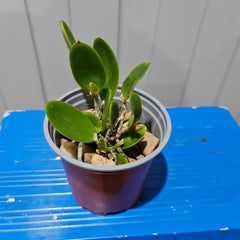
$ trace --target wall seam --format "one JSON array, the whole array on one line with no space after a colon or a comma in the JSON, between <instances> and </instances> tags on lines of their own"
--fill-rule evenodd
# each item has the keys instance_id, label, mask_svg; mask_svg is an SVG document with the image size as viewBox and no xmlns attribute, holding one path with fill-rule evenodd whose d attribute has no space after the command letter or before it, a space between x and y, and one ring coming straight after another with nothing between
<instances>
[{"instance_id":1,"label":"wall seam","mask_svg":"<svg viewBox=\"0 0 240 240\"><path fill-rule=\"evenodd\" d=\"M118 0L118 20L117 29L118 27L117 34L117 52L116 57L118 60L119 62L120 58L120 49L121 41L120 43L121 33L121 19L122 9L122 5L121 0Z\"/></svg>"},{"instance_id":2,"label":"wall seam","mask_svg":"<svg viewBox=\"0 0 240 240\"><path fill-rule=\"evenodd\" d=\"M43 80L43 78L40 63L39 57L37 49L36 42L33 31L33 26L32 28L31 20L28 7L27 0L24 0L24 4L26 12L26 15L28 23L30 33L32 41L33 48L35 56L36 61L37 69L39 76L40 85L42 93L43 99L44 102L48 101L47 100L45 88Z\"/></svg>"},{"instance_id":3,"label":"wall seam","mask_svg":"<svg viewBox=\"0 0 240 240\"><path fill-rule=\"evenodd\" d=\"M150 62L152 62L154 53L154 48L155 50L156 44L157 34L159 26L160 13L162 5L162 1L164 0L159 0L158 3L156 21L154 29L153 42L150 54ZM146 79L144 83L144 90L147 91L148 89L148 87L146 87L151 85L149 84L151 77L150 79L151 73L151 66L148 75L147 73ZM145 83L148 81L148 84Z\"/></svg>"},{"instance_id":4,"label":"wall seam","mask_svg":"<svg viewBox=\"0 0 240 240\"><path fill-rule=\"evenodd\" d=\"M186 91L187 86L189 81L189 78L191 73L192 67L196 53L196 52L200 37L204 23L205 18L207 11L209 3L210 0L206 0L205 3L203 12L198 29L198 30L194 44L190 59L185 79L183 86L182 92L180 97L178 106L182 106L184 98Z\"/></svg>"},{"instance_id":5,"label":"wall seam","mask_svg":"<svg viewBox=\"0 0 240 240\"><path fill-rule=\"evenodd\" d=\"M7 108L8 110L7 102L6 104L6 99L5 98L2 90L0 86L0 98L2 102L3 108L4 106L4 112Z\"/></svg>"},{"instance_id":6,"label":"wall seam","mask_svg":"<svg viewBox=\"0 0 240 240\"><path fill-rule=\"evenodd\" d=\"M216 97L214 101L214 105L218 105L217 104L220 98L220 94L221 95L225 84L231 68L232 64L237 52L238 46L239 48L240 40L240 36L238 36L236 43L234 47L229 61L227 65L226 69L224 73L223 78L219 86L219 88L217 92Z\"/></svg>"}]
</instances>

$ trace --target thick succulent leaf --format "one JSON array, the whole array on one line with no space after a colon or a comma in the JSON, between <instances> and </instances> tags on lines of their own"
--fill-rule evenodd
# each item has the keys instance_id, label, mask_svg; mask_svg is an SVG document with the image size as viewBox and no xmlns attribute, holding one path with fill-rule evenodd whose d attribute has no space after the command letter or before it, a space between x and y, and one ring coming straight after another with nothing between
<instances>
[{"instance_id":1,"label":"thick succulent leaf","mask_svg":"<svg viewBox=\"0 0 240 240\"><path fill-rule=\"evenodd\" d=\"M139 80L143 77L149 68L150 67L150 63L148 62L144 62L138 65L132 70L124 81L121 90L125 101L128 99L130 94Z\"/></svg>"},{"instance_id":2,"label":"thick succulent leaf","mask_svg":"<svg viewBox=\"0 0 240 240\"><path fill-rule=\"evenodd\" d=\"M117 153L116 161L116 165L127 164L128 162L128 160L127 156L123 153L119 153L118 155Z\"/></svg>"},{"instance_id":3,"label":"thick succulent leaf","mask_svg":"<svg viewBox=\"0 0 240 240\"><path fill-rule=\"evenodd\" d=\"M146 132L146 126L142 125L141 126L135 129L131 129L127 131L121 135L121 139L124 139L124 143L122 147L122 149L126 149L132 146L133 146L139 142L144 136Z\"/></svg>"},{"instance_id":4,"label":"thick succulent leaf","mask_svg":"<svg viewBox=\"0 0 240 240\"><path fill-rule=\"evenodd\" d=\"M104 100L104 105L102 119L102 131L105 132L106 128L107 121L109 112L109 109L111 101L111 89L108 89L107 92L106 96Z\"/></svg>"},{"instance_id":5,"label":"thick succulent leaf","mask_svg":"<svg viewBox=\"0 0 240 240\"><path fill-rule=\"evenodd\" d=\"M72 71L74 77L76 81L82 89L86 91L90 91L89 86L90 83L94 83L99 89L100 90L102 89L105 83L106 77L105 69L102 61L100 57L96 51L92 48L86 44L78 41L70 48L69 58Z\"/></svg>"},{"instance_id":6,"label":"thick succulent leaf","mask_svg":"<svg viewBox=\"0 0 240 240\"><path fill-rule=\"evenodd\" d=\"M58 21L60 22L61 30L66 43L69 49L70 49L73 44L75 43L75 39L71 31L66 23L62 20Z\"/></svg>"},{"instance_id":7,"label":"thick succulent leaf","mask_svg":"<svg viewBox=\"0 0 240 240\"><path fill-rule=\"evenodd\" d=\"M59 101L51 101L46 104L46 113L48 118L50 122L57 131L66 137L72 140L79 142L87 143L95 141L94 140L94 135L95 131L94 127L92 123L85 114L80 111L76 108L66 103Z\"/></svg>"},{"instance_id":8,"label":"thick succulent leaf","mask_svg":"<svg viewBox=\"0 0 240 240\"><path fill-rule=\"evenodd\" d=\"M142 112L142 105L141 98L136 93L132 92L131 91L129 99L129 103L131 111L131 114L129 118L128 125L130 127L134 126L139 120L141 118Z\"/></svg>"},{"instance_id":9,"label":"thick succulent leaf","mask_svg":"<svg viewBox=\"0 0 240 240\"><path fill-rule=\"evenodd\" d=\"M109 124L111 129L113 125L116 120L119 116L119 107L117 102L115 101L111 101L109 112Z\"/></svg>"},{"instance_id":10,"label":"thick succulent leaf","mask_svg":"<svg viewBox=\"0 0 240 240\"><path fill-rule=\"evenodd\" d=\"M93 125L95 129L95 133L99 133L101 130L101 122L99 118L90 112L85 111L81 112L90 120Z\"/></svg>"},{"instance_id":11,"label":"thick succulent leaf","mask_svg":"<svg viewBox=\"0 0 240 240\"><path fill-rule=\"evenodd\" d=\"M107 150L107 145L105 140L103 136L101 136L99 140L97 145L99 150L103 152L106 152Z\"/></svg>"},{"instance_id":12,"label":"thick succulent leaf","mask_svg":"<svg viewBox=\"0 0 240 240\"><path fill-rule=\"evenodd\" d=\"M106 74L106 81L104 87L104 88L109 89L111 89L112 93L112 97L114 96L117 90L119 78L119 72L118 63L113 51L112 50L110 46L104 40L100 38L96 38L94 41L93 46L93 48L97 51L101 58L103 62L105 68ZM100 96L103 100L105 97L104 92L101 92L100 95Z\"/></svg>"},{"instance_id":13,"label":"thick succulent leaf","mask_svg":"<svg viewBox=\"0 0 240 240\"><path fill-rule=\"evenodd\" d=\"M131 128L133 126L134 120L135 116L134 118L134 113L131 113L128 120L128 128Z\"/></svg>"},{"instance_id":14,"label":"thick succulent leaf","mask_svg":"<svg viewBox=\"0 0 240 240\"><path fill-rule=\"evenodd\" d=\"M105 99L108 89L107 88L103 88L103 90L102 88L99 94L100 97L103 101Z\"/></svg>"}]
</instances>

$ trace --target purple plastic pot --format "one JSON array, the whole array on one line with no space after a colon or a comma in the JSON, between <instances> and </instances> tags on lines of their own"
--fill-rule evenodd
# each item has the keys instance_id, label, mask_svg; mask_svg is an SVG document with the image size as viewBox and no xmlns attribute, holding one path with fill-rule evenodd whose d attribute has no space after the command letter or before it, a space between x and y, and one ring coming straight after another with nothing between
<instances>
[{"instance_id":1,"label":"purple plastic pot","mask_svg":"<svg viewBox=\"0 0 240 240\"><path fill-rule=\"evenodd\" d=\"M82 162L72 158L63 153L59 149L61 135L55 130L46 117L44 121L44 131L47 142L56 154L60 156L65 170L74 199L79 205L94 213L104 215L109 213L113 213L129 209L136 203L139 197L142 192L147 175L152 162L166 145L169 139L171 131L171 122L168 113L162 104L155 98L140 90L133 90L142 98L142 116L140 122L145 124L156 137L160 138L160 144L151 154L135 162L122 165L112 166L98 166ZM75 89L64 95L58 99L74 106L81 110L85 110L91 107L93 103L86 92L81 89ZM120 86L114 99L119 102L120 92Z\"/></svg>"}]
</instances>

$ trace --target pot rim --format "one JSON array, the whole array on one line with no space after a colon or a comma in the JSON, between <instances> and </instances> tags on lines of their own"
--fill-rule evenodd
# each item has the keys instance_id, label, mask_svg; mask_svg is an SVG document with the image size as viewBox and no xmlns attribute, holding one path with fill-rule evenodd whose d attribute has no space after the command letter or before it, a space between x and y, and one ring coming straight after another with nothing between
<instances>
[{"instance_id":1,"label":"pot rim","mask_svg":"<svg viewBox=\"0 0 240 240\"><path fill-rule=\"evenodd\" d=\"M158 155L163 149L166 145L169 140L171 133L172 128L171 123L171 121L168 113L162 103L156 98L142 90L135 88L134 91L135 92L141 96L143 96L147 99L151 101L154 105L156 107L162 112L166 122L166 131L164 139L160 142L158 146L152 153L141 159L127 164L111 166L99 166L86 163L77 160L72 158L66 154L61 151L55 144L50 136L49 129L50 123L48 120L47 115L45 116L44 123L44 134L47 141L50 146L54 152L64 160L76 166L83 168L87 170L98 172L117 172L126 170L137 167L144 164L152 159ZM68 92L59 97L57 100L61 100L65 98L74 92L81 90L81 88L76 88ZM119 85L120 89L121 85Z\"/></svg>"}]
</instances>

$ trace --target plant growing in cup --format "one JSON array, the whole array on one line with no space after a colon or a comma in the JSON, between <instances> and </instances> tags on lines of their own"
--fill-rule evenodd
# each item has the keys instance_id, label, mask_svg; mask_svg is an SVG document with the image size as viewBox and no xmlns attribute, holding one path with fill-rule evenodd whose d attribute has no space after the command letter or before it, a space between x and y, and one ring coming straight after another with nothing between
<instances>
[{"instance_id":1,"label":"plant growing in cup","mask_svg":"<svg viewBox=\"0 0 240 240\"><path fill-rule=\"evenodd\" d=\"M49 101L46 105L46 111L48 119L55 129L63 136L60 148L64 153L85 163L103 166L109 166L125 164L136 161L141 158L151 153L159 145L159 139L147 131L147 127L143 124L139 123L142 113L142 104L140 96L134 92L134 88L137 83L145 74L149 70L150 62L144 62L138 65L131 71L123 82L121 89L120 102L113 100L118 87L119 76L118 63L114 54L111 48L103 39L99 38L95 39L92 47L80 41L76 41L72 33L67 25L64 21L60 21L62 33L69 49L69 60L73 76L77 83L83 90L88 92L94 104L94 108L81 111L73 106L62 101ZM128 106L130 110L128 113Z\"/></svg>"},{"instance_id":2,"label":"plant growing in cup","mask_svg":"<svg viewBox=\"0 0 240 240\"><path fill-rule=\"evenodd\" d=\"M165 108L157 99L141 90L136 89L135 86L148 70L150 65L148 62L144 62L135 67L128 75L122 85L118 85L119 73L117 60L109 45L102 38L96 38L92 47L84 43L77 41L64 21L60 21L61 29L69 50L69 59L73 75L80 88L74 89L60 97L58 101L49 101L46 105L46 116L44 122L44 132L47 142L56 154L60 156L74 199L81 206L94 213L101 214L115 213L131 208L138 200L143 190L145 181L152 162L157 158L167 143L171 133L171 121Z\"/></svg>"}]
</instances>

